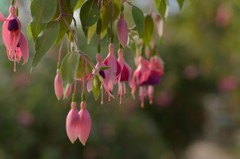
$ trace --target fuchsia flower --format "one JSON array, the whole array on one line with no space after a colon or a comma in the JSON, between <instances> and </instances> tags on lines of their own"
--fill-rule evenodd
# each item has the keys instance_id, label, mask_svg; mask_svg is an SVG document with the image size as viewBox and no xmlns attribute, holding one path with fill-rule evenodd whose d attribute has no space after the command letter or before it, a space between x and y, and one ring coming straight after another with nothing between
<instances>
[{"instance_id":1,"label":"fuchsia flower","mask_svg":"<svg viewBox=\"0 0 240 159\"><path fill-rule=\"evenodd\" d=\"M119 21L118 22L117 26L118 38L121 44L124 48L127 46L128 40L128 27L126 21L124 19L124 15L125 14L121 13L121 17Z\"/></svg>"},{"instance_id":2,"label":"fuchsia flower","mask_svg":"<svg viewBox=\"0 0 240 159\"><path fill-rule=\"evenodd\" d=\"M72 102L71 105L71 109L68 114L66 120L66 128L67 134L71 142L74 143L78 137L80 132L80 119L79 114L77 108L77 104L76 102Z\"/></svg>"},{"instance_id":3,"label":"fuchsia flower","mask_svg":"<svg viewBox=\"0 0 240 159\"><path fill-rule=\"evenodd\" d=\"M114 46L115 45L111 44L109 46L109 53L107 57L106 58L103 63L107 66L108 66L111 68L107 70L110 72L106 75L105 76L106 79L108 83L107 82L107 87L108 91L112 94L112 92L115 82L116 84L116 79L117 79L120 73L121 69L121 67L114 54ZM109 95L109 99L110 101L110 97Z\"/></svg>"},{"instance_id":4,"label":"fuchsia flower","mask_svg":"<svg viewBox=\"0 0 240 159\"><path fill-rule=\"evenodd\" d=\"M29 53L27 40L23 33L21 31L21 24L18 18L15 14L15 7L11 5L9 9L10 15L6 19L0 12L0 21L4 21L2 29L2 33L3 41L7 49L7 53L9 60L13 61L14 63L14 71L16 71L16 67L15 63L17 62L19 63L22 56L24 61L23 64L24 64L28 61Z\"/></svg>"},{"instance_id":5,"label":"fuchsia flower","mask_svg":"<svg viewBox=\"0 0 240 159\"><path fill-rule=\"evenodd\" d=\"M126 96L126 90L125 83L123 82L127 81L131 89L132 87L132 80L131 76L132 70L130 66L126 63L123 57L123 50L121 49L119 49L118 54L118 61L121 67L121 71L119 76L118 77L118 95L120 98L120 105L122 102L122 97L123 91L124 88L124 93ZM123 87L123 89L121 88Z\"/></svg>"},{"instance_id":6,"label":"fuchsia flower","mask_svg":"<svg viewBox=\"0 0 240 159\"><path fill-rule=\"evenodd\" d=\"M62 78L60 72L59 68L58 70L57 68L57 74L54 81L54 85L56 97L58 98L59 101L60 99L63 95L63 83Z\"/></svg>"},{"instance_id":7,"label":"fuchsia flower","mask_svg":"<svg viewBox=\"0 0 240 159\"><path fill-rule=\"evenodd\" d=\"M104 88L109 95L112 96L112 95L108 90L108 82L106 77L109 77L109 71L108 69L104 70L100 70L100 71L98 70L102 67L108 67L103 63L102 59L102 55L101 54L97 54L96 59L97 59L97 63L94 70L93 69L93 73L90 75L87 85L87 89L89 93L92 89L92 80L94 76L94 75L99 74L103 79L103 81L101 85L102 92L101 99L101 104L103 104L103 86ZM96 72L97 71L99 72Z\"/></svg>"},{"instance_id":8,"label":"fuchsia flower","mask_svg":"<svg viewBox=\"0 0 240 159\"><path fill-rule=\"evenodd\" d=\"M163 63L160 57L154 56L153 56L150 61L150 63L142 57L139 58L139 61L137 69L134 71L132 83L133 84L132 91L133 96L136 90L135 77L137 80L137 84L140 86L139 91L139 98L141 101L141 105L143 108L144 104L144 99L147 95L147 93L150 100L150 103L152 103L153 94L154 92L154 87L152 86L159 84L161 77L164 73L163 68ZM146 86L149 86L148 91L147 90Z\"/></svg>"},{"instance_id":9,"label":"fuchsia flower","mask_svg":"<svg viewBox=\"0 0 240 159\"><path fill-rule=\"evenodd\" d=\"M81 110L79 112L80 124L79 122L80 128L79 139L84 146L89 136L91 129L91 119L90 115L86 109L87 104L86 103L85 101L81 103Z\"/></svg>"}]
</instances>

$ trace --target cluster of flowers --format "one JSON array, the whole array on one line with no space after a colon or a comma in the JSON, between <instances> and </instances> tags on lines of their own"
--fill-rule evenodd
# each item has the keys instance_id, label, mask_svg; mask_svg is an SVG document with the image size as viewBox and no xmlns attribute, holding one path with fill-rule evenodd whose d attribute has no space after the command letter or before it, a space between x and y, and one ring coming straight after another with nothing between
<instances>
[{"instance_id":1,"label":"cluster of flowers","mask_svg":"<svg viewBox=\"0 0 240 159\"><path fill-rule=\"evenodd\" d=\"M101 76L101 88L102 92L101 99L101 104L103 104L103 98L104 90L109 95L109 100L114 97L113 93L114 85L118 84L118 96L120 99L120 104L122 104L123 95L126 95L126 89L125 82L127 82L132 91L133 98L136 90L136 83L139 87L139 98L141 101L141 107L144 107L144 98L148 96L151 105L153 101L154 86L160 83L161 77L164 73L164 69L163 62L160 57L155 54L151 56L151 48L146 48L146 56L149 60L138 54L137 55L135 62L137 66L132 76L132 69L126 62L124 59L124 55L123 48L127 47L129 40L129 30L126 21L125 21L123 12L121 12L117 25L117 32L120 45L118 52L118 60L115 56L114 51L114 44L110 42L109 49L109 54L104 61L99 51L96 57L97 63L90 74L79 80L83 82L83 97L80 105L81 109L78 113L76 99L76 81L80 79L75 78L74 86L73 99L71 105L71 109L68 114L66 120L66 128L67 134L71 142L74 143L78 137L84 146L91 131L91 118L86 108L87 105L85 100L84 89L84 81L87 80L87 88L88 92L93 91L93 80L95 76ZM21 31L21 24L15 13L18 6L16 4L16 9L12 3L9 9L10 15L6 19L0 12L0 21L3 21L2 35L4 43L7 49L7 54L9 59L14 62L14 71L16 71L16 62L20 62L22 56L25 64L28 60L29 54L27 40L23 33ZM60 69L60 60L62 45L61 43L59 54L58 66L56 76L54 82L55 93L59 101L63 97L64 93L63 86L63 82ZM72 84L70 84L64 96L68 98L72 91ZM156 37L151 42L152 48L156 47ZM160 19L153 14L157 22ZM104 0L98 0L99 3L103 4ZM162 31L160 28L159 35ZM162 23L156 23L162 25ZM69 41L68 46L69 48ZM100 69L105 68L107 69Z\"/></svg>"}]
</instances>

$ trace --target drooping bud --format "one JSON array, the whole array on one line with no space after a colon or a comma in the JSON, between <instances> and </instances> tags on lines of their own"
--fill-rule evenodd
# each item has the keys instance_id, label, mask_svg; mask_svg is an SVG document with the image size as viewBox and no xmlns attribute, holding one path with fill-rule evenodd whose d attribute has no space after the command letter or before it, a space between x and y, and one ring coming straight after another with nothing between
<instances>
[{"instance_id":1,"label":"drooping bud","mask_svg":"<svg viewBox=\"0 0 240 159\"><path fill-rule=\"evenodd\" d=\"M66 120L66 128L67 134L71 142L74 143L78 137L78 136L80 132L80 119L79 114L77 108L77 104L76 102L72 102L71 105L71 109L68 114Z\"/></svg>"},{"instance_id":2,"label":"drooping bud","mask_svg":"<svg viewBox=\"0 0 240 159\"><path fill-rule=\"evenodd\" d=\"M63 85L62 78L60 72L59 68L58 70L57 68L57 74L55 78L54 85L56 97L58 98L59 101L60 99L63 95Z\"/></svg>"},{"instance_id":3,"label":"drooping bud","mask_svg":"<svg viewBox=\"0 0 240 159\"><path fill-rule=\"evenodd\" d=\"M127 46L128 40L128 27L126 21L124 19L123 12L120 19L118 22L117 26L118 38L121 44L124 48Z\"/></svg>"},{"instance_id":4,"label":"drooping bud","mask_svg":"<svg viewBox=\"0 0 240 159\"><path fill-rule=\"evenodd\" d=\"M87 104L86 103L84 100L81 104L81 110L79 111L80 123L80 132L78 138L79 136L79 139L83 145L85 145L90 133L91 129L91 119L90 115L86 109Z\"/></svg>"}]
</instances>

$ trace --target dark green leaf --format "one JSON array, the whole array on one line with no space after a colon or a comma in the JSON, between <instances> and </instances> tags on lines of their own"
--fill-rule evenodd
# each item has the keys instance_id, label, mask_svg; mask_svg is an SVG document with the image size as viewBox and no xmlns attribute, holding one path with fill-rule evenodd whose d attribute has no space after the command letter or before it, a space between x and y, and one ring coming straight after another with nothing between
<instances>
[{"instance_id":1,"label":"dark green leaf","mask_svg":"<svg viewBox=\"0 0 240 159\"><path fill-rule=\"evenodd\" d=\"M82 28L86 37L88 36L88 31L89 27L93 25L99 20L100 14L100 8L98 8L98 1L96 0L87 0L83 5L81 8L80 13L80 19L82 24Z\"/></svg>"},{"instance_id":2,"label":"dark green leaf","mask_svg":"<svg viewBox=\"0 0 240 159\"><path fill-rule=\"evenodd\" d=\"M140 9L138 7L134 6L132 8L132 15L137 29L139 36L140 37L144 36L143 35L144 29L144 15Z\"/></svg>"},{"instance_id":3,"label":"dark green leaf","mask_svg":"<svg viewBox=\"0 0 240 159\"><path fill-rule=\"evenodd\" d=\"M67 54L64 58L62 62L61 69L61 73L63 82L64 94L65 94L70 84L74 82L75 73L76 73L79 62L80 54L75 52L70 52L72 53Z\"/></svg>"},{"instance_id":4,"label":"dark green leaf","mask_svg":"<svg viewBox=\"0 0 240 159\"><path fill-rule=\"evenodd\" d=\"M182 9L184 2L184 0L177 0L177 1L179 5L180 9Z\"/></svg>"},{"instance_id":5,"label":"dark green leaf","mask_svg":"<svg viewBox=\"0 0 240 159\"><path fill-rule=\"evenodd\" d=\"M45 29L41 35L36 39L35 48L35 54L33 59L32 66L35 67L39 62L42 58L48 51L53 45L55 42L57 38L59 30L59 23L57 22L51 22L49 23L48 23Z\"/></svg>"},{"instance_id":6,"label":"dark green leaf","mask_svg":"<svg viewBox=\"0 0 240 159\"><path fill-rule=\"evenodd\" d=\"M57 0L32 0L31 3L31 12L32 18L31 25L31 29L33 40L35 41L38 36L43 29L44 29L46 25L51 19L54 15L56 11L57 7Z\"/></svg>"},{"instance_id":7,"label":"dark green leaf","mask_svg":"<svg viewBox=\"0 0 240 159\"><path fill-rule=\"evenodd\" d=\"M101 84L101 82L98 76L94 76L92 80L92 89L95 99L96 100L97 100L100 94Z\"/></svg>"},{"instance_id":8,"label":"dark green leaf","mask_svg":"<svg viewBox=\"0 0 240 159\"><path fill-rule=\"evenodd\" d=\"M146 46L150 46L150 42L151 42L153 36L154 24L152 17L149 15L148 15L145 17L144 26L143 40L146 45Z\"/></svg>"}]
</instances>

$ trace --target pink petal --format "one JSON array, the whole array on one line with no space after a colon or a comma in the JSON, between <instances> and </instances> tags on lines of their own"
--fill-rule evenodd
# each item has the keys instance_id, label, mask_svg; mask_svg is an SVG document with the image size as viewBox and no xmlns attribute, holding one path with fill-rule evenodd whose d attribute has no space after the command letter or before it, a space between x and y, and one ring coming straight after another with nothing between
<instances>
[{"instance_id":1,"label":"pink petal","mask_svg":"<svg viewBox=\"0 0 240 159\"><path fill-rule=\"evenodd\" d=\"M19 39L19 44L22 55L24 61L23 64L25 64L28 60L29 56L29 52L27 40L23 33L21 31L20 41Z\"/></svg>"},{"instance_id":2,"label":"pink petal","mask_svg":"<svg viewBox=\"0 0 240 159\"><path fill-rule=\"evenodd\" d=\"M8 19L16 19L16 20L18 24L18 30L14 31L9 31L8 28L9 21L5 21L3 24L2 30L2 34L3 40L5 45L11 54L15 49L16 47L19 42L21 31L21 24L17 17L13 15L10 15Z\"/></svg>"},{"instance_id":3,"label":"pink petal","mask_svg":"<svg viewBox=\"0 0 240 159\"><path fill-rule=\"evenodd\" d=\"M0 21L7 21L7 20L0 11Z\"/></svg>"},{"instance_id":4,"label":"pink petal","mask_svg":"<svg viewBox=\"0 0 240 159\"><path fill-rule=\"evenodd\" d=\"M79 114L77 110L78 109L71 109L67 116L66 121L66 128L67 134L71 142L74 143L77 139L80 132L80 121Z\"/></svg>"},{"instance_id":5,"label":"pink petal","mask_svg":"<svg viewBox=\"0 0 240 159\"><path fill-rule=\"evenodd\" d=\"M118 38L121 44L124 48L127 46L128 40L128 29L127 24L123 17L122 16L118 22L117 26Z\"/></svg>"},{"instance_id":6,"label":"pink petal","mask_svg":"<svg viewBox=\"0 0 240 159\"><path fill-rule=\"evenodd\" d=\"M63 90L62 79L60 73L56 73L58 74L56 75L54 83L55 93L58 99L59 101L60 99L63 95ZM56 71L59 72L60 72L60 70Z\"/></svg>"},{"instance_id":7,"label":"pink petal","mask_svg":"<svg viewBox=\"0 0 240 159\"><path fill-rule=\"evenodd\" d=\"M81 109L79 113L80 121L80 132L78 138L79 136L79 139L84 146L89 136L91 129L91 119L90 115L86 109L86 108L84 109L82 105L84 103L85 103L84 101L81 105L82 108Z\"/></svg>"}]
</instances>

